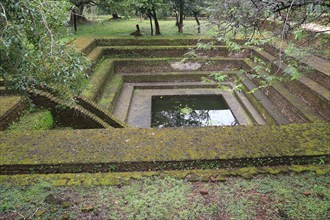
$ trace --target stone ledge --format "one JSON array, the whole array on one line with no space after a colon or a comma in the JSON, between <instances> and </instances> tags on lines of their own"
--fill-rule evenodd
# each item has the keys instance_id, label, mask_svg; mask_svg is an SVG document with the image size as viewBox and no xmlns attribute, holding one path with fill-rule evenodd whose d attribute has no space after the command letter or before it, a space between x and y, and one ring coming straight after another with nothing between
<instances>
[{"instance_id":1,"label":"stone ledge","mask_svg":"<svg viewBox=\"0 0 330 220\"><path fill-rule=\"evenodd\" d=\"M107 123L111 126L115 128L125 128L129 127L125 122L121 121L105 109L104 109L92 101L89 100L83 97L76 97L76 99L81 106L97 116Z\"/></svg>"},{"instance_id":2,"label":"stone ledge","mask_svg":"<svg viewBox=\"0 0 330 220\"><path fill-rule=\"evenodd\" d=\"M0 185L17 186L29 186L32 184L44 181L50 182L54 186L96 186L119 185L125 185L130 184L131 181L154 176L171 176L177 178L185 179L192 182L197 181L210 181L211 177L213 181L226 181L226 178L232 176L240 176L248 179L253 178L255 175L264 174L272 175L291 172L301 173L299 172L314 172L319 175L328 175L330 171L330 165L305 165L303 166L297 165L291 166L260 167L248 167L228 169L219 169L215 170L210 169L202 170L186 170L164 171L133 172L101 173L97 173L89 174L91 173L68 174L32 174L10 175L0 175Z\"/></svg>"},{"instance_id":3,"label":"stone ledge","mask_svg":"<svg viewBox=\"0 0 330 220\"><path fill-rule=\"evenodd\" d=\"M157 129L119 129L71 130L67 131L59 130L46 131L0 132L0 170L2 174L10 173L39 172L52 172L87 172L130 171L173 169L184 169L188 167L203 168L217 168L245 166L299 164L313 163L321 157L327 163L330 153L330 123L311 123L309 124L293 124L285 126L247 126L225 127L181 128Z\"/></svg>"},{"instance_id":4,"label":"stone ledge","mask_svg":"<svg viewBox=\"0 0 330 220\"><path fill-rule=\"evenodd\" d=\"M111 59L106 59L99 63L99 64L95 70L88 83L84 89L81 93L81 96L85 97L93 101L98 101L102 93L104 88L109 80L113 77L114 73L114 65Z\"/></svg>"},{"instance_id":5,"label":"stone ledge","mask_svg":"<svg viewBox=\"0 0 330 220\"><path fill-rule=\"evenodd\" d=\"M34 89L35 90L29 89L28 91L32 101L37 105L50 110L53 114L57 116L56 118L61 126L67 127L71 127L80 129L87 128L111 128L111 126L98 117L96 115L85 109L83 107L73 103L68 103L61 99L54 96L50 93L45 91ZM62 106L62 108L58 108L58 106Z\"/></svg>"},{"instance_id":6,"label":"stone ledge","mask_svg":"<svg viewBox=\"0 0 330 220\"><path fill-rule=\"evenodd\" d=\"M28 104L26 99L24 97L18 96L0 96L0 101L1 105L0 110L0 130L5 130L11 123L19 118L24 111L28 108Z\"/></svg>"}]
</instances>

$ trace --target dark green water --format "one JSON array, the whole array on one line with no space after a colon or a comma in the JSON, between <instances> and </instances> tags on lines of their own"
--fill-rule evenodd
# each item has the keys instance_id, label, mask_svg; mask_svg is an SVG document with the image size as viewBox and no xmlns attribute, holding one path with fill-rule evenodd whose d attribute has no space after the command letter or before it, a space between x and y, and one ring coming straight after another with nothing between
<instances>
[{"instance_id":1,"label":"dark green water","mask_svg":"<svg viewBox=\"0 0 330 220\"><path fill-rule=\"evenodd\" d=\"M177 127L186 126L190 127L207 126L220 126L224 125L231 126L238 124L223 96L219 95L187 95L183 96L152 96L152 116L151 127Z\"/></svg>"}]
</instances>

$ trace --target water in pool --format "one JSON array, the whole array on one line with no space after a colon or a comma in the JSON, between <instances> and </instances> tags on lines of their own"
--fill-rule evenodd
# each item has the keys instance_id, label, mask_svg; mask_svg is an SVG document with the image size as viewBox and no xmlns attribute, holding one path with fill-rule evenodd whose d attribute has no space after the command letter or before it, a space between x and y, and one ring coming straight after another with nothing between
<instances>
[{"instance_id":1,"label":"water in pool","mask_svg":"<svg viewBox=\"0 0 330 220\"><path fill-rule=\"evenodd\" d=\"M177 127L186 126L190 127L205 126L223 126L221 125L232 126L237 125L238 123L231 111L223 96L219 95L187 95L183 96L152 96L152 114L151 127Z\"/></svg>"}]
</instances>

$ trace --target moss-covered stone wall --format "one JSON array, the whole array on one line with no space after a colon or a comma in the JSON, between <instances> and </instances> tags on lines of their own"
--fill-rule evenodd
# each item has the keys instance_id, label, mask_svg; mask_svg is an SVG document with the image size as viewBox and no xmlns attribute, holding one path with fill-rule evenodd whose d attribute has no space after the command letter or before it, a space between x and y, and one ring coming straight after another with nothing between
<instances>
[{"instance_id":1,"label":"moss-covered stone wall","mask_svg":"<svg viewBox=\"0 0 330 220\"><path fill-rule=\"evenodd\" d=\"M18 96L1 96L0 99L1 104L0 111L0 130L5 130L13 121L17 120L22 113L28 108L28 104L26 99L24 97Z\"/></svg>"},{"instance_id":2,"label":"moss-covered stone wall","mask_svg":"<svg viewBox=\"0 0 330 220\"><path fill-rule=\"evenodd\" d=\"M60 127L67 127L79 129L94 128L109 128L110 126L102 120L92 113L78 105L65 103L64 101L55 97L51 94L47 92L39 90L33 90L29 91L31 99L35 105L40 106L51 111L53 115L57 125Z\"/></svg>"},{"instance_id":3,"label":"moss-covered stone wall","mask_svg":"<svg viewBox=\"0 0 330 220\"><path fill-rule=\"evenodd\" d=\"M62 172L136 171L201 168L208 169L243 166L257 166L285 164L329 163L330 124L326 123L310 123L308 124L293 124L285 126L245 126L223 127L183 128L155 129L115 129L79 130L63 131L59 130L49 131L30 131L10 133L6 132L0 132L0 149L1 153L0 170L2 174L10 173L43 172L47 173Z\"/></svg>"},{"instance_id":4,"label":"moss-covered stone wall","mask_svg":"<svg viewBox=\"0 0 330 220\"><path fill-rule=\"evenodd\" d=\"M0 175L0 183L5 185L14 186L26 186L43 181L51 183L55 186L83 186L87 187L92 186L123 185L130 184L132 180L138 180L146 177L159 176L171 176L177 178L181 178L191 182L202 181L226 181L226 178L232 176L240 176L244 178L249 179L258 174L267 174L271 175L283 173L294 172L298 173L303 172L314 172L319 175L327 175L330 171L330 164L324 165L298 165L286 166L264 167L247 167L227 169L181 170L168 170L158 171L136 172L126 172L104 173L83 173L75 174L71 173L65 174L30 174L8 175Z\"/></svg>"}]
</instances>

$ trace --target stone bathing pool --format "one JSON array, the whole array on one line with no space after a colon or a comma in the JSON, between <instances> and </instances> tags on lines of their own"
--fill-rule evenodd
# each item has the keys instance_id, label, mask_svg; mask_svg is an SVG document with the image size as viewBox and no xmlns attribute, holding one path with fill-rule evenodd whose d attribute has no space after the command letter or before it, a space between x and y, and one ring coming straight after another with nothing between
<instances>
[{"instance_id":1,"label":"stone bathing pool","mask_svg":"<svg viewBox=\"0 0 330 220\"><path fill-rule=\"evenodd\" d=\"M34 98L35 104L43 106L51 100L53 105L44 107L52 107L59 127L86 128L129 127L146 128L167 126L156 123L153 116L157 97L178 97L183 103L189 97L207 96L214 97L221 97L225 100L229 119L225 122L216 122L212 119L194 125L209 126L257 125L282 125L294 123L306 123L330 120L329 73L311 67L308 74L295 81L284 83L277 83L267 88L257 90L252 93L248 92L258 87L258 80L251 78L249 74L263 74L254 69L254 65L251 60L255 56L270 63L273 71L278 71L274 49L265 47L263 51L250 47L244 57L232 55L221 43L216 43L211 50L196 50L198 57L190 59L184 63L180 64L182 57L199 41L195 39L177 39L173 40L165 39L94 39L82 50L94 64L94 70L86 87L77 98L78 102L77 106L70 106L66 109L59 110L53 107L60 102L43 92L38 93ZM220 83L203 83L201 78L220 71L227 76L226 80ZM238 79L242 82L242 92L231 92L221 88L225 86L230 89ZM184 104L182 113L194 107L189 104ZM194 110L208 110L209 107L199 108ZM245 74L239 74L240 70L245 70ZM168 110L174 107L170 104Z\"/></svg>"},{"instance_id":2,"label":"stone bathing pool","mask_svg":"<svg viewBox=\"0 0 330 220\"><path fill-rule=\"evenodd\" d=\"M189 60L190 65L173 65L181 60L183 55L197 43L197 39L122 39L95 39L87 43L82 51L94 62L94 70L85 89L77 97L77 103L69 106L45 91L35 91L32 96L36 106L53 107L52 112L60 126L75 128L68 130L37 131L12 134L3 131L0 135L3 156L0 168L2 174L42 173L123 172L129 176L131 171L170 171L177 175L177 170L182 170L180 177L186 178L196 169L201 169L199 177L221 176L230 168L245 167L239 170L241 174L250 177L257 172L264 173L268 166L312 164L324 161L326 168L329 160L329 89L329 74L314 66L307 75L294 82L273 84L271 87L249 92L258 86L258 82L248 75L256 72L250 58L254 55L271 63L274 70L277 70L275 53L267 48L261 51L250 48L247 57L231 56L225 46L217 43L211 51L197 51L201 57ZM163 125L153 125L152 114L154 101L162 97L169 98L166 103L177 103L170 98L179 97L180 113L189 114L195 106L198 111L200 106L185 105L185 98L206 96L217 98L221 97L226 101L225 109L230 111L236 122L218 125L206 122L213 126L199 127L157 128ZM202 83L201 78L220 71L229 76L220 85L216 83ZM241 92L232 92L222 88L224 85L231 89L236 79L241 79L243 87ZM111 180L125 181L127 177L119 178L122 173L112 176ZM289 170L320 169L317 167L299 168L292 166ZM210 101L201 110L211 110ZM213 169L212 174L204 175L207 169ZM241 69L246 70L245 74L238 75ZM63 108L55 108L56 104L62 104ZM273 169L271 173L278 173L280 169ZM235 169L232 174L237 175ZM161 109L161 103L157 106Z\"/></svg>"}]
</instances>

